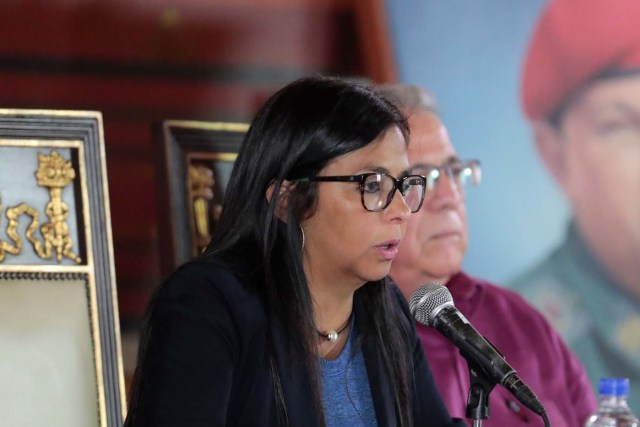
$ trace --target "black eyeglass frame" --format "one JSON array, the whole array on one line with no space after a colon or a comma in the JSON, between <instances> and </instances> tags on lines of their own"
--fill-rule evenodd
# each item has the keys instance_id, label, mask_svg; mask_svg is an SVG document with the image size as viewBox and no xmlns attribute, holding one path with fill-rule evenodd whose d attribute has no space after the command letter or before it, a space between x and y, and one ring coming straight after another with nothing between
<instances>
[{"instance_id":1,"label":"black eyeglass frame","mask_svg":"<svg viewBox=\"0 0 640 427\"><path fill-rule=\"evenodd\" d=\"M393 199L397 189L404 199L404 194L402 191L402 187L405 181L409 179L419 179L422 185L423 189L419 205L415 210L411 210L412 213L418 212L423 204L427 187L427 181L425 176L414 174L404 176L398 179L384 172L373 172L356 175L344 176L320 176L299 178L290 180L292 182L355 182L359 183L362 205L367 211L374 212L378 212L382 211L388 207ZM388 195L385 205L378 209L371 209L367 208L364 198L365 194L364 184L367 178L376 175L382 175L393 179L394 185Z\"/></svg>"}]
</instances>

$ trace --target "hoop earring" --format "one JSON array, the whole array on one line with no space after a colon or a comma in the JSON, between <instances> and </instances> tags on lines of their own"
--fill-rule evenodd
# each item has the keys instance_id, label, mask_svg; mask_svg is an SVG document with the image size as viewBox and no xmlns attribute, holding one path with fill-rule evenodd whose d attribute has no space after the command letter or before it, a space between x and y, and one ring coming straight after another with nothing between
<instances>
[{"instance_id":1,"label":"hoop earring","mask_svg":"<svg viewBox=\"0 0 640 427\"><path fill-rule=\"evenodd\" d=\"M300 231L301 229L302 238L302 242L300 252L302 255L305 245L305 236L304 231L301 225L299 225Z\"/></svg>"}]
</instances>

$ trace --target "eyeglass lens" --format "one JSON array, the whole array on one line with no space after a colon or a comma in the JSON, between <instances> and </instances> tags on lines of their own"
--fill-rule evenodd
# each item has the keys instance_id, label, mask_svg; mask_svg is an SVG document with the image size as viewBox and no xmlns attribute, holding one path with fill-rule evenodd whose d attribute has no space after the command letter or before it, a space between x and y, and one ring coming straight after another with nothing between
<instances>
[{"instance_id":1,"label":"eyeglass lens","mask_svg":"<svg viewBox=\"0 0 640 427\"><path fill-rule=\"evenodd\" d=\"M456 185L457 188L461 188L467 185L469 182L474 185L478 185L481 180L481 169L479 163L474 161L463 163L454 163L438 167L429 168L426 172L425 176L427 180L427 188L430 192L435 188L443 173L450 179L451 183ZM423 171L414 170L413 173L419 173Z\"/></svg>"},{"instance_id":2,"label":"eyeglass lens","mask_svg":"<svg viewBox=\"0 0 640 427\"><path fill-rule=\"evenodd\" d=\"M378 173L367 176L363 184L362 196L365 208L371 211L380 211L386 208L391 202L394 196L396 188L396 182L392 176ZM422 179L418 177L409 176L402 179L401 191L400 192L406 204L412 212L416 212L420 208L424 192L424 185Z\"/></svg>"}]
</instances>

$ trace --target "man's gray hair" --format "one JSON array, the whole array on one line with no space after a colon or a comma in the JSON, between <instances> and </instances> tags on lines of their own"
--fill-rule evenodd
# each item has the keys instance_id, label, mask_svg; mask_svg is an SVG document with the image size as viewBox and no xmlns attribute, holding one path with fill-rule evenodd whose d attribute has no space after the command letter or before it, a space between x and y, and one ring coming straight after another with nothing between
<instances>
[{"instance_id":1,"label":"man's gray hair","mask_svg":"<svg viewBox=\"0 0 640 427\"><path fill-rule=\"evenodd\" d=\"M432 112L437 114L437 108L435 99L431 94L421 87L414 85L395 83L389 84L380 84L375 87L376 92L394 104L407 115L420 111L425 111Z\"/></svg>"}]
</instances>

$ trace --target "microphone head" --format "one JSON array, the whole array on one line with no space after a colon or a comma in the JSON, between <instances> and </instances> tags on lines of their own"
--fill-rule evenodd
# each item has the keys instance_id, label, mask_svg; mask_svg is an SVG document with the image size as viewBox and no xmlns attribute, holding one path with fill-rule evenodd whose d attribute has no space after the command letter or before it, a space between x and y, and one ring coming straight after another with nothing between
<instances>
[{"instance_id":1,"label":"microphone head","mask_svg":"<svg viewBox=\"0 0 640 427\"><path fill-rule=\"evenodd\" d=\"M429 326L434 326L435 320L438 313L445 307L450 306L454 306L452 297L448 289L444 286L438 283L431 283L418 288L411 296L409 302L410 311L416 320L420 323Z\"/></svg>"}]
</instances>

